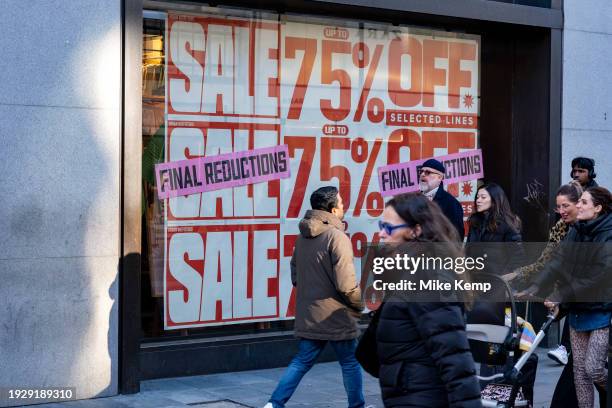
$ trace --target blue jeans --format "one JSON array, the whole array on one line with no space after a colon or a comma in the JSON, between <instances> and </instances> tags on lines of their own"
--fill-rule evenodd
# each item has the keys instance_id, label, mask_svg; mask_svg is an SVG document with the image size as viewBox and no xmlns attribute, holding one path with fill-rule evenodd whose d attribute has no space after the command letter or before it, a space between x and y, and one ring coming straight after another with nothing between
<instances>
[{"instance_id":1,"label":"blue jeans","mask_svg":"<svg viewBox=\"0 0 612 408\"><path fill-rule=\"evenodd\" d=\"M301 339L299 343L299 350L297 354L290 363L287 369L280 380L270 399L274 408L282 408L292 395L297 387L302 378L312 367L315 361L324 348L328 341L322 340L317 340ZM361 368L355 357L355 351L358 340L354 339L352 340L338 341L329 341L332 346L337 356L342 369L344 387L348 396L349 408L359 408L364 407L365 403L362 388L362 377Z\"/></svg>"}]
</instances>

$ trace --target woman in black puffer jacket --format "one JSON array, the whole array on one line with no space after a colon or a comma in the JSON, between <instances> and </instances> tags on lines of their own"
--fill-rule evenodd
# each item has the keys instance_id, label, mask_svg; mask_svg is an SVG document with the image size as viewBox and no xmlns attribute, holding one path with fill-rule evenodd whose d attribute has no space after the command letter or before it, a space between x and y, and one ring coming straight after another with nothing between
<instances>
[{"instance_id":1,"label":"woman in black puffer jacket","mask_svg":"<svg viewBox=\"0 0 612 408\"><path fill-rule=\"evenodd\" d=\"M574 369L574 381L579 408L592 408L594 399L593 383L606 390L608 376L606 366L610 321L612 313L612 197L609 191L602 187L591 187L584 192L578 204L578 222L574 224L553 255L552 259L534 280L534 284L518 296L541 294L548 296L547 303L553 305L562 302L561 310L569 314L570 336ZM552 294L553 282L560 282Z\"/></svg>"},{"instance_id":2,"label":"woman in black puffer jacket","mask_svg":"<svg viewBox=\"0 0 612 408\"><path fill-rule=\"evenodd\" d=\"M380 363L379 378L383 400L386 407L416 407L439 408L453 407L472 408L481 407L479 385L475 375L475 366L466 336L462 304L447 300L418 302L402 300L402 295L397 293L387 293L380 314L377 332L377 350ZM385 244L405 244L412 248L408 252L421 253L420 249L427 249L425 242L455 242L457 233L436 204L419 194L402 194L389 201L383 213L380 237ZM425 277L424 272L419 270L414 276Z\"/></svg>"},{"instance_id":3,"label":"woman in black puffer jacket","mask_svg":"<svg viewBox=\"0 0 612 408\"><path fill-rule=\"evenodd\" d=\"M467 240L466 251L470 256L477 257L487 253L486 272L491 274L500 276L511 272L522 265L525 253L522 245L521 224L519 217L512 212L509 202L502 188L494 183L488 183L478 188L474 202L476 210L469 218L469 230Z\"/></svg>"}]
</instances>

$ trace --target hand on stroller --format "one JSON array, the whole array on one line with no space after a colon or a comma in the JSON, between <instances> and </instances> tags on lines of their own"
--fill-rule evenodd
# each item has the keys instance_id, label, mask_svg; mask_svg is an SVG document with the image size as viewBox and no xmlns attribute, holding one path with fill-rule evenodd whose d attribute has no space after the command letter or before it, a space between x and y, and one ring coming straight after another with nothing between
<instances>
[{"instance_id":1,"label":"hand on stroller","mask_svg":"<svg viewBox=\"0 0 612 408\"><path fill-rule=\"evenodd\" d=\"M520 300L543 300L537 296L538 293L540 289L537 285L533 284L526 289L515 294L515 297Z\"/></svg>"},{"instance_id":2,"label":"hand on stroller","mask_svg":"<svg viewBox=\"0 0 612 408\"><path fill-rule=\"evenodd\" d=\"M556 318L559 314L559 307L560 303L549 299L544 300L544 306L548 308L549 314L549 316L555 317Z\"/></svg>"},{"instance_id":3,"label":"hand on stroller","mask_svg":"<svg viewBox=\"0 0 612 408\"><path fill-rule=\"evenodd\" d=\"M510 282L517 278L518 277L518 273L517 271L506 274L502 275L501 274L501 279L502 279L506 282Z\"/></svg>"}]
</instances>

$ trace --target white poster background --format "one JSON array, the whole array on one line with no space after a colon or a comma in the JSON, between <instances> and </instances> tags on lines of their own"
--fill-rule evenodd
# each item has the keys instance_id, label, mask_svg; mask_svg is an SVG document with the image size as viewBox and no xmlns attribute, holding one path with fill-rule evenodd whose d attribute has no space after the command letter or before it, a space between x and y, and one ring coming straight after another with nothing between
<instances>
[{"instance_id":1,"label":"white poster background","mask_svg":"<svg viewBox=\"0 0 612 408\"><path fill-rule=\"evenodd\" d=\"M357 256L364 243L377 240L377 225L383 203L377 192L376 168L389 163L389 151L396 151L399 162L478 148L478 126L388 125L385 115L392 109L412 113L471 115L476 121L479 111L479 37L402 27L365 26L356 28L325 24L169 13L166 28L166 114L166 161L252 149L284 143L289 144L291 179L169 199L166 214L166 255L164 281L165 329L174 329L294 318L289 262L299 222L309 208L309 195L321 185L336 185L345 196L346 226ZM390 78L405 96L433 81L441 83L427 89L432 92L411 95L421 100L413 106L398 106L389 93ZM467 182L451 190L466 207L473 199L476 182ZM452 75L457 92L456 106L450 106L449 93ZM307 79L297 99L292 103L300 73ZM326 115L320 104L327 99L331 106ZM360 280L360 257L355 258L357 279ZM472 51L458 54L458 46ZM356 113L362 99L361 117ZM455 83L461 75L462 87ZM368 108L376 105L375 111L368 113ZM406 141L398 150L399 139ZM420 78L420 86L412 81ZM391 69L394 60L398 69Z\"/></svg>"}]
</instances>

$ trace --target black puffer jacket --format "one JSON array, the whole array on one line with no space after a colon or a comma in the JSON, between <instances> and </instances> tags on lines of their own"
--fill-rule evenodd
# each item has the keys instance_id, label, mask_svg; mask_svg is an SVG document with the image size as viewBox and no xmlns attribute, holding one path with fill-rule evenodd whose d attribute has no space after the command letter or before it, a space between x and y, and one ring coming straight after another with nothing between
<instances>
[{"instance_id":1,"label":"black puffer jacket","mask_svg":"<svg viewBox=\"0 0 612 408\"><path fill-rule=\"evenodd\" d=\"M379 379L385 407L416 407L441 408L445 407L468 408L481 407L479 385L477 381L473 359L469 349L461 307L456 304L437 302L433 303L395 302L391 300L385 303L381 312L377 333L378 354L381 363Z\"/></svg>"},{"instance_id":2,"label":"black puffer jacket","mask_svg":"<svg viewBox=\"0 0 612 408\"><path fill-rule=\"evenodd\" d=\"M569 310L583 310L612 311L612 214L607 214L586 222L579 222L573 225L565 238L553 254L552 258L535 278L533 282L539 289L540 294L546 296L550 295L554 283L558 281L557 290L552 300L567 302L564 307Z\"/></svg>"},{"instance_id":3,"label":"black puffer jacket","mask_svg":"<svg viewBox=\"0 0 612 408\"><path fill-rule=\"evenodd\" d=\"M485 265L485 272L500 276L511 272L524 264L525 254L522 244L522 238L521 233L511 226L506 223L501 221L497 222L497 227L495 231L489 231L486 226L488 222L485 217L475 213L472 218L467 240L466 251L467 255L475 258L487 254Z\"/></svg>"}]
</instances>

